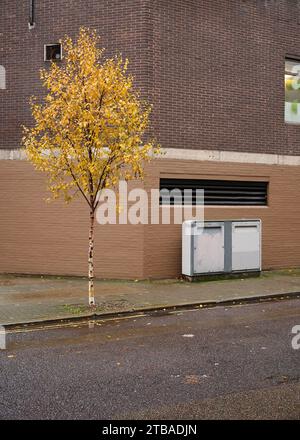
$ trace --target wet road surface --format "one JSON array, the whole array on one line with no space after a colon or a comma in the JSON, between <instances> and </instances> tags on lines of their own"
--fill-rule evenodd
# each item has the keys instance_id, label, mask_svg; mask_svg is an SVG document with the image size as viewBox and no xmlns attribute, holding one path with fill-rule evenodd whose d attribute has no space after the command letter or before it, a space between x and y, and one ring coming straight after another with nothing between
<instances>
[{"instance_id":1,"label":"wet road surface","mask_svg":"<svg viewBox=\"0 0 300 440\"><path fill-rule=\"evenodd\" d=\"M300 419L300 351L292 348L292 327L300 324L300 300L295 300L187 311L164 315L159 314L96 322L92 329L87 325L77 325L7 334L7 350L0 350L0 419L216 419L220 418L239 419Z\"/></svg>"}]
</instances>

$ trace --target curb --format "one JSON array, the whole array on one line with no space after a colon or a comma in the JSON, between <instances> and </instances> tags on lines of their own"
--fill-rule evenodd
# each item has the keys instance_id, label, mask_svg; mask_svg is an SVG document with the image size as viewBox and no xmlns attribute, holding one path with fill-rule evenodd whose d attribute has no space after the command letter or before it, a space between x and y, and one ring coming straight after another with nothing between
<instances>
[{"instance_id":1,"label":"curb","mask_svg":"<svg viewBox=\"0 0 300 440\"><path fill-rule=\"evenodd\" d=\"M160 315L162 311L166 315L177 310L183 310L197 308L211 308L219 306L232 306L246 304L266 302L274 300L279 301L289 299L300 299L300 292L288 292L286 293L280 293L261 296L254 296L215 301L204 301L192 303L186 303L175 305L167 305L151 307L146 307L137 309L113 312L95 313L89 313L79 316L70 315L66 317L40 320L34 320L25 322L2 324L0 324L9 330L13 330L46 326L54 326L75 323L84 323L97 320L108 320L125 317L131 317L137 315L146 315L152 313L154 317L155 314Z\"/></svg>"}]
</instances>

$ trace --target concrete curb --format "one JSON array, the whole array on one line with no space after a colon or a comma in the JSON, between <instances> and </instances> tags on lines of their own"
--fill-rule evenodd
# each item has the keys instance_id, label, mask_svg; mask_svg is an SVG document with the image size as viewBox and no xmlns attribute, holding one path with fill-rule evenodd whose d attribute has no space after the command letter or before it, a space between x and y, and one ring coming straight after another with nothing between
<instances>
[{"instance_id":1,"label":"concrete curb","mask_svg":"<svg viewBox=\"0 0 300 440\"><path fill-rule=\"evenodd\" d=\"M210 308L220 306L230 306L255 303L266 302L274 300L280 301L281 300L300 298L300 292L289 292L285 293L281 293L265 295L261 296L261 295L239 298L233 298L224 300L193 302L185 303L174 305L162 305L151 307L143 307L135 309L122 311L95 313L89 313L78 316L70 315L59 318L53 318L41 320L37 320L15 323L0 324L9 330L13 330L45 326L54 326L75 323L84 323L97 320L107 320L138 315L153 313L153 317L157 313L164 312L167 314L172 311L189 309L194 308Z\"/></svg>"}]
</instances>

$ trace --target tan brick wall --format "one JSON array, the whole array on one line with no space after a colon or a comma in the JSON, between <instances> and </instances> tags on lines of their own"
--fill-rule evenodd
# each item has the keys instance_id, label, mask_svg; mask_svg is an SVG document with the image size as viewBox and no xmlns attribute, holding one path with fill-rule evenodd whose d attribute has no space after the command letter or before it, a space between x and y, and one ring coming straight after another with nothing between
<instances>
[{"instance_id":1,"label":"tan brick wall","mask_svg":"<svg viewBox=\"0 0 300 440\"><path fill-rule=\"evenodd\" d=\"M262 263L264 269L295 267L300 267L300 205L299 201L300 181L299 167L295 166L260 165L252 164L204 162L173 160L161 160L154 163L149 167L149 174L151 178L147 184L147 188L159 186L159 176L170 177L185 177L194 178L256 180L269 179L269 202L267 207L210 207L205 209L205 220L221 219L258 218L262 220ZM145 238L144 277L174 277L181 274L181 225L151 225L145 228Z\"/></svg>"},{"instance_id":2,"label":"tan brick wall","mask_svg":"<svg viewBox=\"0 0 300 440\"><path fill-rule=\"evenodd\" d=\"M83 275L87 273L88 233L89 212L85 203L79 198L72 203L68 205L61 201L46 203L45 181L43 176L35 171L30 164L24 161L0 161L0 272L23 273ZM143 226L121 225L97 225L95 233L95 273L96 277L121 278L143 278Z\"/></svg>"},{"instance_id":3,"label":"tan brick wall","mask_svg":"<svg viewBox=\"0 0 300 440\"><path fill-rule=\"evenodd\" d=\"M49 204L44 201L46 197L44 176L34 171L28 162L15 160L1 160L0 165L0 272L52 274L85 275L87 270L88 209L80 198L68 206L57 200ZM205 219L262 218L263 232L263 268L300 267L300 206L299 201L300 179L299 166L289 166L204 162L162 159L157 160L147 167L147 178L145 182L147 189L159 187L159 176L231 179L254 179L267 178L269 182L269 205L265 207L210 207L205 210ZM96 277L109 278L125 278L172 277L179 276L181 272L181 225L175 225L96 225L95 264Z\"/></svg>"}]
</instances>

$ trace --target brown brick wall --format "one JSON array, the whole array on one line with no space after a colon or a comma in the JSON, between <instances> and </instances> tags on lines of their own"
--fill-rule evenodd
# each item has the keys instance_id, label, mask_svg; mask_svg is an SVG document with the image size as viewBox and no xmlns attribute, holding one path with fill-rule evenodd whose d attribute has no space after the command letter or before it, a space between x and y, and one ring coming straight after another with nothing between
<instances>
[{"instance_id":1,"label":"brown brick wall","mask_svg":"<svg viewBox=\"0 0 300 440\"><path fill-rule=\"evenodd\" d=\"M15 148L20 145L20 123L29 124L31 119L27 102L30 95L39 93L38 69L43 66L43 43L56 42L64 33L75 35L81 25L97 29L109 55L120 51L131 60L131 71L135 76L137 85L154 105L153 123L156 135L163 147L226 150L290 154L300 154L300 127L284 124L283 112L284 108L284 59L286 54L300 56L299 24L300 20L300 0L83 0L36 0L36 28L28 30L28 1L2 0L0 20L0 61L7 69L7 91L0 90L0 148Z\"/></svg>"},{"instance_id":2,"label":"brown brick wall","mask_svg":"<svg viewBox=\"0 0 300 440\"><path fill-rule=\"evenodd\" d=\"M173 160L160 160L150 166L147 184L148 189L159 186L159 177L224 179L235 180L269 180L268 206L256 207L205 207L205 220L244 219L262 219L262 261L263 269L300 267L300 243L299 239L300 221L300 207L297 203L300 185L299 167L295 166L262 165L254 164L205 162ZM178 276L181 272L181 225L150 225L145 227L145 236L144 277L171 277Z\"/></svg>"},{"instance_id":3,"label":"brown brick wall","mask_svg":"<svg viewBox=\"0 0 300 440\"><path fill-rule=\"evenodd\" d=\"M35 171L29 163L24 161L7 161L1 160L0 168L0 272L78 275L87 275L88 234L89 226L89 212L85 202L80 197L68 205L60 201L47 203L46 200L49 196L45 190L45 181L43 175ZM95 273L96 277L121 278L143 278L143 226L137 225L102 226L97 225L95 233L95 256L96 262Z\"/></svg>"},{"instance_id":4,"label":"brown brick wall","mask_svg":"<svg viewBox=\"0 0 300 440\"><path fill-rule=\"evenodd\" d=\"M0 165L0 272L81 275L85 275L87 271L88 221L88 210L81 198L69 205L56 201L48 204L43 201L46 197L44 177L33 170L30 164L24 161L3 161ZM184 161L163 159L156 161L148 167L146 185L147 189L159 187L159 176L232 179L251 179L266 178L270 181L269 196L269 205L265 207L208 208L205 212L205 219L262 218L263 244L262 253L263 269L275 268L300 267L300 206L298 202L300 179L298 167L290 166L262 165ZM95 271L98 278L152 278L180 276L181 271L181 225L108 225L102 226L97 224L95 228Z\"/></svg>"}]
</instances>

